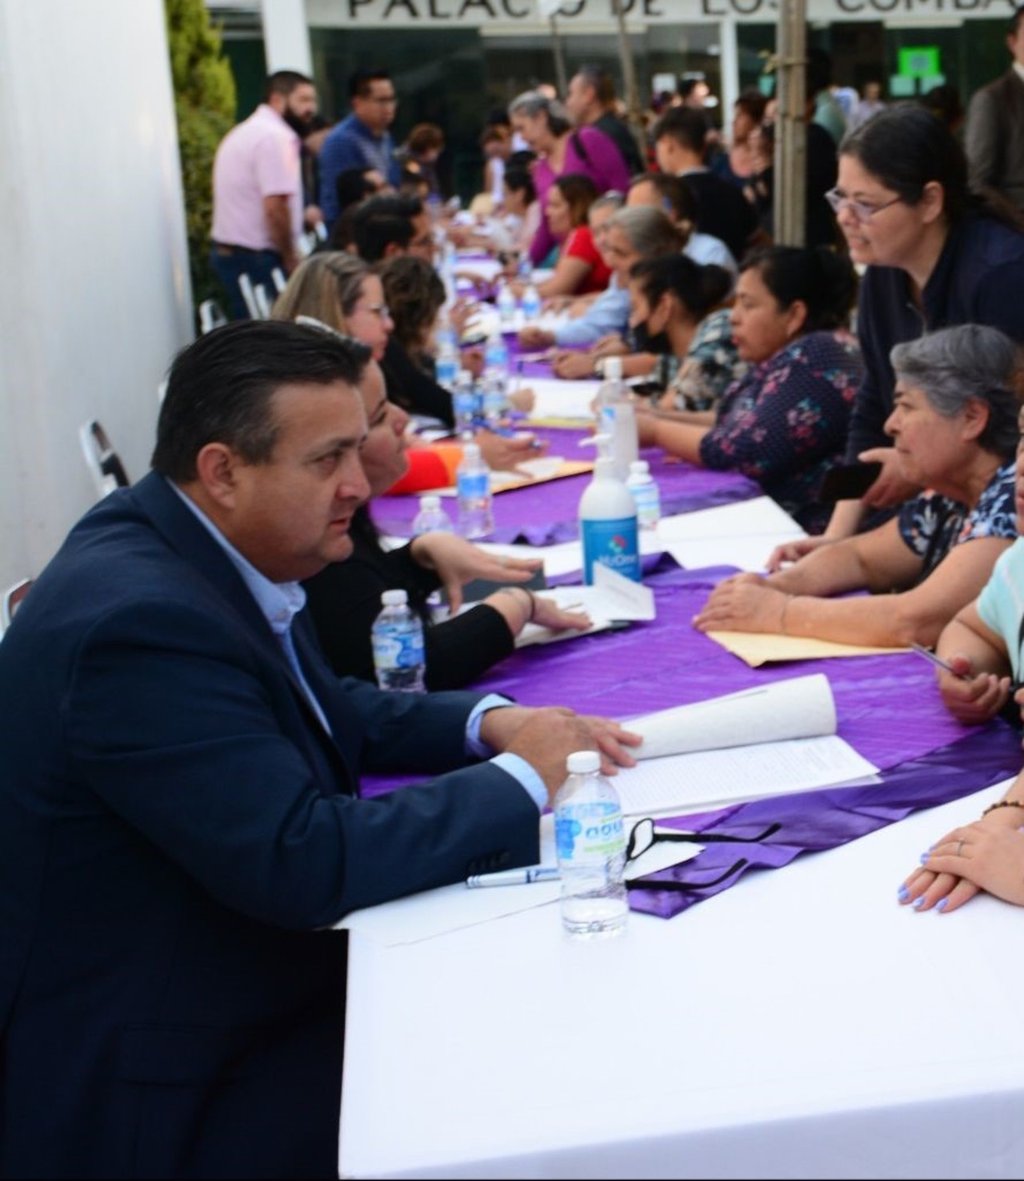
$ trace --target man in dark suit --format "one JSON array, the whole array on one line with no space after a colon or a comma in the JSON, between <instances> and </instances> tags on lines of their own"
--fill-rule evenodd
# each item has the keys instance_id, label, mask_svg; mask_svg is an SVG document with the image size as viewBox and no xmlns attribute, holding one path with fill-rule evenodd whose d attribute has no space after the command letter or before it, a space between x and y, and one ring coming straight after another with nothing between
<instances>
[{"instance_id":1,"label":"man in dark suit","mask_svg":"<svg viewBox=\"0 0 1024 1181\"><path fill-rule=\"evenodd\" d=\"M537 860L539 811L564 777L564 759L574 748L599 746L612 761L630 761L618 726L559 710L526 710L478 693L392 694L331 676L315 648L297 582L350 552L349 522L368 491L357 452L367 429L356 385L369 352L333 334L291 324L254 321L228 326L199 339L174 362L161 412L152 472L136 486L109 495L80 521L24 601L0 648L0 1173L15 1177L336 1177L346 965L345 935L331 928L349 911L493 869ZM360 768L443 772L431 782L365 802L357 797Z\"/></svg>"},{"instance_id":2,"label":"man in dark suit","mask_svg":"<svg viewBox=\"0 0 1024 1181\"><path fill-rule=\"evenodd\" d=\"M964 142L969 164L971 188L979 191L994 190L1018 209L1024 211L1024 5L1014 12L1007 33L1007 44L1013 59L1011 67L997 79L974 94L969 105Z\"/></svg>"}]
</instances>

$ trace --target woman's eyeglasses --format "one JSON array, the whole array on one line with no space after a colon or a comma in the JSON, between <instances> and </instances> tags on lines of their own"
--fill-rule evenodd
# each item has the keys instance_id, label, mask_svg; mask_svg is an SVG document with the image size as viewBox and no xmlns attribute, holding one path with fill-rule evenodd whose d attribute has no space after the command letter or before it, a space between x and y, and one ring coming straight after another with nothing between
<instances>
[{"instance_id":1,"label":"woman's eyeglasses","mask_svg":"<svg viewBox=\"0 0 1024 1181\"><path fill-rule=\"evenodd\" d=\"M777 822L770 825L755 835L745 836L710 831L702 832L684 832L657 830L653 819L645 818L636 822L631 831L626 846L627 880L629 876L629 865L658 843L671 842L708 844L713 843L760 843L779 831L781 824ZM663 890L679 892L694 892L717 886L746 867L750 862L745 858L740 858L721 874L709 880L681 882L669 879L654 881L639 879L628 879L628 889Z\"/></svg>"},{"instance_id":2,"label":"woman's eyeglasses","mask_svg":"<svg viewBox=\"0 0 1024 1181\"><path fill-rule=\"evenodd\" d=\"M823 194L834 212L838 214L844 207L850 209L858 221L863 222L869 221L878 213L902 201L902 197L896 197L887 202L877 205L853 199L836 187Z\"/></svg>"}]
</instances>

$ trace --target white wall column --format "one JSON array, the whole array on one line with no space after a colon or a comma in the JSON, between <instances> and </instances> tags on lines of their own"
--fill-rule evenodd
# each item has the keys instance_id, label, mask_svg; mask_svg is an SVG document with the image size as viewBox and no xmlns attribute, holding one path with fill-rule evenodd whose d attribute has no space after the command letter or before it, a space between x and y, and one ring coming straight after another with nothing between
<instances>
[{"instance_id":1,"label":"white wall column","mask_svg":"<svg viewBox=\"0 0 1024 1181\"><path fill-rule=\"evenodd\" d=\"M723 134L727 139L731 134L731 123L734 105L740 93L737 29L735 20L722 20L719 25L720 66L722 91L721 98L722 103L721 120Z\"/></svg>"},{"instance_id":2,"label":"white wall column","mask_svg":"<svg viewBox=\"0 0 1024 1181\"><path fill-rule=\"evenodd\" d=\"M294 70L312 77L313 73L309 34L304 0L261 0L265 52L268 73L284 70Z\"/></svg>"},{"instance_id":3,"label":"white wall column","mask_svg":"<svg viewBox=\"0 0 1024 1181\"><path fill-rule=\"evenodd\" d=\"M86 418L100 419L134 480L145 474L154 439L158 385L174 352L191 338L191 300L176 128L162 0L106 0L98 5L69 0L0 0L0 158L3 162L0 209L4 272L0 288L0 587L39 573L76 519L96 500L95 490L79 448L78 427Z\"/></svg>"}]
</instances>

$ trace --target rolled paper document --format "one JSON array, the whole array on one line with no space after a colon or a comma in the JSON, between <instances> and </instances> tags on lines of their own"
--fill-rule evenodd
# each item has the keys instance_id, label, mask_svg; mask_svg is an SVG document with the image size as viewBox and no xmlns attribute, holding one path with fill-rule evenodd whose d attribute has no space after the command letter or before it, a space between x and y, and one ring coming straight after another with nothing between
<instances>
[{"instance_id":1,"label":"rolled paper document","mask_svg":"<svg viewBox=\"0 0 1024 1181\"><path fill-rule=\"evenodd\" d=\"M764 685L723 696L660 711L624 723L630 730L644 736L643 746L631 752L639 759L657 758L662 756L834 734L837 728L835 705L829 681L824 674L814 674Z\"/></svg>"}]
</instances>

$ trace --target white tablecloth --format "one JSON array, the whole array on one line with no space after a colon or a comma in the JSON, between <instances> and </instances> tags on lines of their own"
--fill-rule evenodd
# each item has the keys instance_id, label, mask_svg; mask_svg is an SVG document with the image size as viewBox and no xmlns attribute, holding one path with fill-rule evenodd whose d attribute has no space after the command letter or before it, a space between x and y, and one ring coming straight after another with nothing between
<instances>
[{"instance_id":1,"label":"white tablecloth","mask_svg":"<svg viewBox=\"0 0 1024 1181\"><path fill-rule=\"evenodd\" d=\"M340 1162L345 1177L1018 1177L1024 1175L1024 1032L1020 983L1024 976L1024 911L983 896L953 915L917 914L896 904L896 889L924 849L954 824L972 820L1002 789L997 787L907 819L841 848L801 858L781 870L751 875L726 892L669 921L632 914L625 937L597 944L574 944L561 931L558 902L401 946L387 946L357 931L352 934Z\"/></svg>"}]
</instances>

